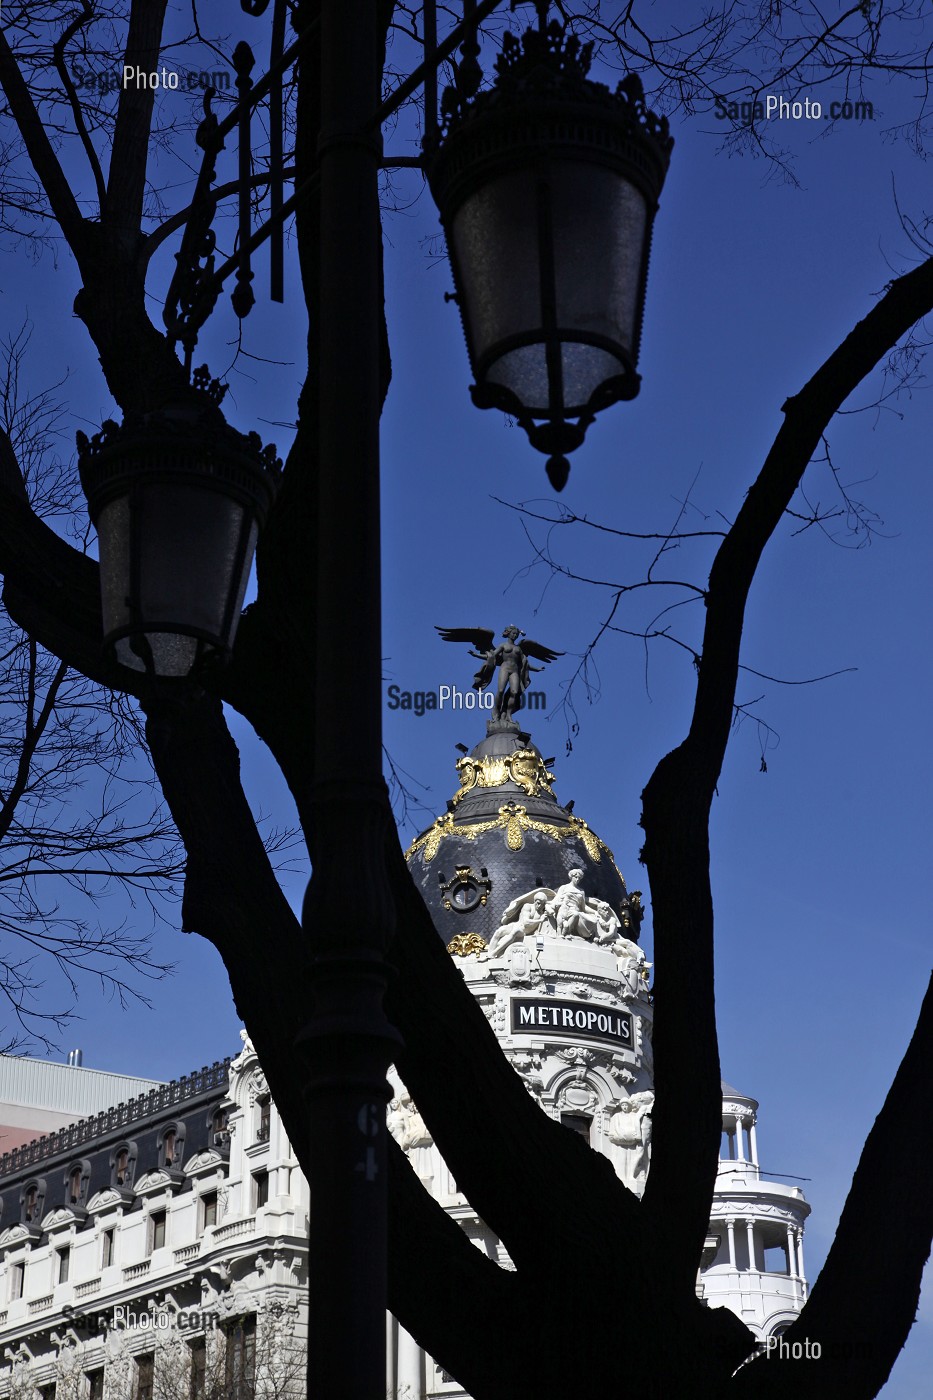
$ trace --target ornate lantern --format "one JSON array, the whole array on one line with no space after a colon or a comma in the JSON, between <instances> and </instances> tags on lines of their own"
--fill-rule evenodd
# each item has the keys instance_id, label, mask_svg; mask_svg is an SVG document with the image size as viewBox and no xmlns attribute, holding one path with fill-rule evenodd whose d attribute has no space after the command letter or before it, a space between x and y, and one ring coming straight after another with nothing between
<instances>
[{"instance_id":1,"label":"ornate lantern","mask_svg":"<svg viewBox=\"0 0 933 1400\"><path fill-rule=\"evenodd\" d=\"M108 421L92 440L78 433L80 475L98 535L105 648L124 666L160 677L186 678L210 657L225 657L232 646L258 535L274 499L281 466L273 446L263 449L258 434L242 435L226 425L215 407L222 391L213 384L202 406L178 408L126 419L121 427ZM194 377L204 383L207 373L199 370Z\"/></svg>"},{"instance_id":2,"label":"ornate lantern","mask_svg":"<svg viewBox=\"0 0 933 1400\"><path fill-rule=\"evenodd\" d=\"M436 150L428 153L427 176L444 226L474 380L470 393L478 408L498 407L518 419L535 448L549 454L548 475L556 490L563 489L570 468L563 455L579 446L597 410L637 395L641 379L636 372L652 225L673 144L666 121L648 111L638 76L626 76L615 92L587 78L592 45L583 47L556 22L547 25L542 22L521 38L506 34L494 86L468 102L446 95L444 135Z\"/></svg>"}]
</instances>

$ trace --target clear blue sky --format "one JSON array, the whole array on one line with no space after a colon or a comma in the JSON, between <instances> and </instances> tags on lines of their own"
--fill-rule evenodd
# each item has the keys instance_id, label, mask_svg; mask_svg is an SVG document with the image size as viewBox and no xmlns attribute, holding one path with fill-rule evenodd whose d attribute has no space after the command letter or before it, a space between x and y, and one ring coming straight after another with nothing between
<instances>
[{"instance_id":1,"label":"clear blue sky","mask_svg":"<svg viewBox=\"0 0 933 1400\"><path fill-rule=\"evenodd\" d=\"M714 810L712 844L717 927L718 1007L724 1077L761 1101L759 1140L763 1168L800 1177L813 1211L804 1243L811 1282L828 1248L858 1154L909 1038L931 966L929 911L931 751L929 735L933 402L923 379L909 396L834 423L829 440L842 480L884 520L869 548L783 524L755 583L742 653L748 667L790 681L855 668L816 685L784 686L744 674L738 692L770 726L762 773L762 732L750 718L733 735ZM903 211L922 217L927 169L884 132L904 114L893 89L876 93L876 121L834 126L784 122L779 140L793 152L799 188L780 181L765 160L724 154L713 116L674 119L676 147L655 230L637 401L607 411L575 455L563 501L575 512L630 530L666 529L689 492L688 527L710 529L735 514L781 421L780 408L914 256L897 218L891 176ZM412 171L396 181L403 209L387 218L386 260L393 380L383 426L386 679L414 692L446 683L468 688L473 666L462 651L439 642L433 625L502 627L508 622L567 655L540 678L554 707L607 609L607 591L546 574L516 516L491 498L554 509L542 459L500 415L475 411L468 397L469 371L446 265L426 259L422 241L438 229L433 205ZM631 888L640 886L638 797L657 760L683 736L693 694L690 656L670 643L654 642L647 661L639 641L612 636L598 648L599 697L577 696L580 728L567 755L565 719L536 715L530 725L538 746L557 757L557 789L612 847ZM67 1042L84 1046L86 1064L167 1078L237 1049L237 1024L220 960L198 940L163 934L160 949L179 960L179 976L155 989L153 1011L125 1014L87 993L82 1022ZM31 265L21 252L4 254L1 321L11 328L27 313L35 323L35 376L73 372L66 392L78 423L112 411L84 331L69 311L78 282L66 255ZM243 429L292 418L302 359L300 312L266 305L260 260L246 348L288 362L278 366L241 362L233 374L233 421ZM433 814L454 790L454 743L475 744L483 729L476 713L386 711L386 741L394 760L422 783ZM573 527L551 533L553 556L575 572L620 583L643 574L644 548ZM933 1370L933 1309L929 1286L907 1348L884 1394L886 1400L918 1400ZM242 723L234 723L255 808L289 816L280 781ZM704 583L709 551L687 546L667 557L668 576ZM214 373L225 367L232 322L224 310L204 344ZM615 620L638 630L671 596L626 603ZM676 635L694 642L700 621L696 604L668 618ZM810 501L835 500L826 467L810 469ZM879 1183L877 1229L884 1229L884 1182ZM547 527L530 522L531 539L543 546ZM870 405L880 390L873 382L856 399ZM152 292L168 285L164 260ZM285 447L288 431L265 429ZM392 148L410 152L400 132ZM297 903L303 880L289 882Z\"/></svg>"}]
</instances>

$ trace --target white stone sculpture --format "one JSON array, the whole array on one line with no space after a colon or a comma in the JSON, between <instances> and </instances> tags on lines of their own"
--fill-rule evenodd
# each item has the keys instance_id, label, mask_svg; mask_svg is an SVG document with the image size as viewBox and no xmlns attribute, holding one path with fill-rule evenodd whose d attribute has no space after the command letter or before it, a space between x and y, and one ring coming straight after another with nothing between
<instances>
[{"instance_id":1,"label":"white stone sculpture","mask_svg":"<svg viewBox=\"0 0 933 1400\"><path fill-rule=\"evenodd\" d=\"M550 902L554 897L554 891L540 887L514 899L504 912L502 924L494 933L486 950L478 955L478 961L484 961L497 956L513 943L536 933L545 925L551 925ZM553 926L548 930L553 932Z\"/></svg>"},{"instance_id":2,"label":"white stone sculpture","mask_svg":"<svg viewBox=\"0 0 933 1400\"><path fill-rule=\"evenodd\" d=\"M588 939L593 937L594 930L592 920L586 920L587 898L582 886L583 872L582 868L573 868L568 873L569 881L558 889L550 905L558 937L567 937L575 935Z\"/></svg>"},{"instance_id":3,"label":"white stone sculpture","mask_svg":"<svg viewBox=\"0 0 933 1400\"><path fill-rule=\"evenodd\" d=\"M610 1142L623 1149L621 1168L622 1179L629 1188L639 1194L643 1188L650 1160L651 1118L654 1096L653 1091L642 1091L621 1102L608 1123L608 1135Z\"/></svg>"},{"instance_id":4,"label":"white stone sculpture","mask_svg":"<svg viewBox=\"0 0 933 1400\"><path fill-rule=\"evenodd\" d=\"M620 920L606 901L600 901L595 903L595 924L594 939L599 944L612 944L617 938L622 925Z\"/></svg>"},{"instance_id":5,"label":"white stone sculpture","mask_svg":"<svg viewBox=\"0 0 933 1400\"><path fill-rule=\"evenodd\" d=\"M416 1174L426 1186L433 1180L434 1171L433 1156L433 1140L423 1118L414 1105L407 1090L390 1101L386 1127L409 1158Z\"/></svg>"},{"instance_id":6,"label":"white stone sculpture","mask_svg":"<svg viewBox=\"0 0 933 1400\"><path fill-rule=\"evenodd\" d=\"M647 962L645 952L639 945L620 935L613 944L612 951L617 955L619 969L626 978L626 994L634 997L647 990L648 978L648 971L652 964Z\"/></svg>"}]
</instances>

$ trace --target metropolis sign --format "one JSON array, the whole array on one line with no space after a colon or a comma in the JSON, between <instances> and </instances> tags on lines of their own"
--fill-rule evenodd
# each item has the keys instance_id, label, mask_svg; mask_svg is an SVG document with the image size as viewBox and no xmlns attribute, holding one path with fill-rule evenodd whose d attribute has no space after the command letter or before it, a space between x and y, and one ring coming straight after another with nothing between
<instances>
[{"instance_id":1,"label":"metropolis sign","mask_svg":"<svg viewBox=\"0 0 933 1400\"><path fill-rule=\"evenodd\" d=\"M511 1032L526 1033L543 1030L587 1038L616 1040L626 1048L633 1048L634 1041L631 1016L627 1012L606 1007L594 1007L571 1001L535 998L516 998L511 1001Z\"/></svg>"}]
</instances>

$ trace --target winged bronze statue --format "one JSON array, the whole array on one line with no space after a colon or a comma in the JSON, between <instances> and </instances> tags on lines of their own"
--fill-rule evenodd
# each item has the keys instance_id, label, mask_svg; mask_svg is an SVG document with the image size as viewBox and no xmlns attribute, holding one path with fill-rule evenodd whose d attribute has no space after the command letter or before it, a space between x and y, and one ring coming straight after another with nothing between
<instances>
[{"instance_id":1,"label":"winged bronze statue","mask_svg":"<svg viewBox=\"0 0 933 1400\"><path fill-rule=\"evenodd\" d=\"M487 629L453 628L436 628L443 641L469 643L472 649L469 654L483 662L473 679L473 688L482 691L490 682L498 666L498 685L494 714L498 719L510 719L523 703L524 692L529 688L531 673L543 670L543 666L531 666L529 657L547 664L564 654L527 639L521 629L513 625L503 629L502 636L505 640L496 647L493 630Z\"/></svg>"}]
</instances>

